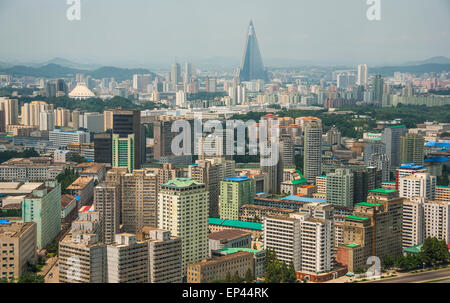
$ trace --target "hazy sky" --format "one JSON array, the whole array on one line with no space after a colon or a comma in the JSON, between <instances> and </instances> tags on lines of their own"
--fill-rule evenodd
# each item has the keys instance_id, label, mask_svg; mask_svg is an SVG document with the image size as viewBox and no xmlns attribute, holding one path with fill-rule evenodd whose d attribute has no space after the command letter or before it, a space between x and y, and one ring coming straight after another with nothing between
<instances>
[{"instance_id":1,"label":"hazy sky","mask_svg":"<svg viewBox=\"0 0 450 303\"><path fill-rule=\"evenodd\" d=\"M189 59L201 61L216 57L228 58L239 63L249 21L253 19L264 62L272 63L279 59L294 59L303 62L330 64L349 64L362 63L377 64L400 63L411 60L420 60L435 56L450 56L450 0L381 0L381 21L370 21L365 17L368 6L365 0L81 0L81 21L68 21L66 17L67 0L0 0L0 61L26 62L45 61L57 56L84 63L146 65Z\"/></svg>"}]
</instances>

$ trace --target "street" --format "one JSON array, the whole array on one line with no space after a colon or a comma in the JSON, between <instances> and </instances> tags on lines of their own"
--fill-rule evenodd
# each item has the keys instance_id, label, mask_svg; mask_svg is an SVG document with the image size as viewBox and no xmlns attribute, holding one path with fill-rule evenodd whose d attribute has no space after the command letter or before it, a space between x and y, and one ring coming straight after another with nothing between
<instances>
[{"instance_id":1,"label":"street","mask_svg":"<svg viewBox=\"0 0 450 303\"><path fill-rule=\"evenodd\" d=\"M427 281L437 280L446 278L450 278L450 267L445 269L439 270L421 273L408 275L386 279L374 281L366 282L369 283L419 283ZM439 283L450 283L450 280L442 280L444 281L439 281Z\"/></svg>"}]
</instances>

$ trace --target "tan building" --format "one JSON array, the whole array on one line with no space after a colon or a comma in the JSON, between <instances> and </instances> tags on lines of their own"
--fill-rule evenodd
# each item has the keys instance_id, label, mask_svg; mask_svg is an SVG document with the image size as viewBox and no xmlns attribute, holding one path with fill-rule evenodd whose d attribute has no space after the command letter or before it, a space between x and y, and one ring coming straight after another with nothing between
<instances>
[{"instance_id":1,"label":"tan building","mask_svg":"<svg viewBox=\"0 0 450 303\"><path fill-rule=\"evenodd\" d=\"M81 212L78 219L72 223L72 229L59 243L59 263L58 267L59 273L59 283L103 283L107 281L106 274L106 245L98 240L101 226L99 213L95 211Z\"/></svg>"},{"instance_id":2,"label":"tan building","mask_svg":"<svg viewBox=\"0 0 450 303\"><path fill-rule=\"evenodd\" d=\"M180 169L175 168L175 167L173 163L164 163L162 168L158 169L158 170L159 190L161 186L161 185L166 183L171 180L180 177L182 177L182 170Z\"/></svg>"},{"instance_id":3,"label":"tan building","mask_svg":"<svg viewBox=\"0 0 450 303\"><path fill-rule=\"evenodd\" d=\"M252 240L251 233L238 230L225 230L213 233L210 233L208 237L209 239L209 257L211 257L213 251L225 248L251 248Z\"/></svg>"},{"instance_id":4,"label":"tan building","mask_svg":"<svg viewBox=\"0 0 450 303\"><path fill-rule=\"evenodd\" d=\"M442 202L450 201L450 186L436 186L435 195L435 200L438 201L444 201Z\"/></svg>"},{"instance_id":5,"label":"tan building","mask_svg":"<svg viewBox=\"0 0 450 303\"><path fill-rule=\"evenodd\" d=\"M337 259L340 264L349 266L349 271L354 271L354 269L366 267L365 262L369 256L376 256L382 259L387 255L396 258L402 254L402 230L403 208L403 198L398 197L398 192L394 190L377 189L369 191L367 202L357 203L355 206L354 215L345 217L344 234L344 247L340 246L338 249ZM363 248L362 259L344 259L348 256L360 256L359 253L348 254L347 249L359 249L358 245Z\"/></svg>"},{"instance_id":6,"label":"tan building","mask_svg":"<svg viewBox=\"0 0 450 303\"><path fill-rule=\"evenodd\" d=\"M157 227L158 221L157 215L158 205L158 189L159 185L158 180L158 176L149 170L141 169L137 169L130 173L123 175L122 194L122 216L123 230L129 233L135 233L145 226L153 227Z\"/></svg>"},{"instance_id":7,"label":"tan building","mask_svg":"<svg viewBox=\"0 0 450 303\"><path fill-rule=\"evenodd\" d=\"M196 164L189 166L189 178L193 179L206 185L206 189L209 193L209 217L219 217L219 202L220 186L220 182L224 177L223 166L213 160L198 160Z\"/></svg>"},{"instance_id":8,"label":"tan building","mask_svg":"<svg viewBox=\"0 0 450 303\"><path fill-rule=\"evenodd\" d=\"M11 132L13 136L28 137L30 137L32 132L38 130L38 127L34 126L20 125L9 125L5 128L7 132Z\"/></svg>"},{"instance_id":9,"label":"tan building","mask_svg":"<svg viewBox=\"0 0 450 303\"><path fill-rule=\"evenodd\" d=\"M148 281L151 283L181 283L183 278L182 267L182 241L180 237L172 236L170 232L166 230L163 230L151 227L144 227L138 232L137 237L138 241L148 241L149 277Z\"/></svg>"},{"instance_id":10,"label":"tan building","mask_svg":"<svg viewBox=\"0 0 450 303\"><path fill-rule=\"evenodd\" d=\"M189 263L187 269L187 283L207 283L218 280L224 280L228 272L232 277L237 272L239 276L243 278L248 270L251 270L253 276L254 264L254 258L253 253L245 251L242 251L208 260L206 259L196 263Z\"/></svg>"},{"instance_id":11,"label":"tan building","mask_svg":"<svg viewBox=\"0 0 450 303\"><path fill-rule=\"evenodd\" d=\"M118 185L112 183L108 183L104 182L96 186L94 190L94 204L95 210L99 212L101 224L100 241L106 244L112 244L115 240L115 235L119 233L120 229L120 202L121 198L119 195L120 193Z\"/></svg>"},{"instance_id":12,"label":"tan building","mask_svg":"<svg viewBox=\"0 0 450 303\"><path fill-rule=\"evenodd\" d=\"M91 203L93 199L94 189L94 178L85 176L80 176L79 178L74 181L71 185L67 187L67 189L70 193L72 195L76 197L80 197L77 201L77 209L81 208L80 207Z\"/></svg>"},{"instance_id":13,"label":"tan building","mask_svg":"<svg viewBox=\"0 0 450 303\"><path fill-rule=\"evenodd\" d=\"M19 223L12 223L7 220L1 218L0 223L0 256L1 260L0 275L0 279L4 278L11 279L11 278L18 279L27 269L27 263L35 264L36 260L37 242L37 226L35 222Z\"/></svg>"},{"instance_id":14,"label":"tan building","mask_svg":"<svg viewBox=\"0 0 450 303\"><path fill-rule=\"evenodd\" d=\"M115 235L115 242L110 244L106 247L107 255L107 283L148 283L148 269L149 265L148 258L148 243L145 241L138 241L135 234L122 233Z\"/></svg>"},{"instance_id":15,"label":"tan building","mask_svg":"<svg viewBox=\"0 0 450 303\"><path fill-rule=\"evenodd\" d=\"M289 216L290 214L295 212L295 210L285 208L269 207L257 205L246 204L240 207L240 220L243 221L254 222L258 222L262 223L264 217L274 215L285 216Z\"/></svg>"},{"instance_id":16,"label":"tan building","mask_svg":"<svg viewBox=\"0 0 450 303\"><path fill-rule=\"evenodd\" d=\"M327 182L326 176L317 176L315 180L316 184L316 192L318 193L322 193L326 194L326 190Z\"/></svg>"}]
</instances>

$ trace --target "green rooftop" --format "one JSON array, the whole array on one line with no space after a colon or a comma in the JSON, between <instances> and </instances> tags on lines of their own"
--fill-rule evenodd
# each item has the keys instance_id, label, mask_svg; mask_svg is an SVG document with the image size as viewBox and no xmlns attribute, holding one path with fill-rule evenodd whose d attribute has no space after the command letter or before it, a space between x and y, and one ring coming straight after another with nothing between
<instances>
[{"instance_id":1,"label":"green rooftop","mask_svg":"<svg viewBox=\"0 0 450 303\"><path fill-rule=\"evenodd\" d=\"M345 219L348 219L361 220L361 221L369 219L370 218L365 217L361 217L355 216L349 215L351 216L346 216Z\"/></svg>"},{"instance_id":2,"label":"green rooftop","mask_svg":"<svg viewBox=\"0 0 450 303\"><path fill-rule=\"evenodd\" d=\"M253 253L257 253L261 251L253 249L247 248L222 248L224 249L220 249L217 251L223 252L227 254L232 254L237 252L244 251Z\"/></svg>"},{"instance_id":3,"label":"green rooftop","mask_svg":"<svg viewBox=\"0 0 450 303\"><path fill-rule=\"evenodd\" d=\"M396 125L392 126L389 126L389 128L394 128L407 127L404 125Z\"/></svg>"},{"instance_id":4,"label":"green rooftop","mask_svg":"<svg viewBox=\"0 0 450 303\"><path fill-rule=\"evenodd\" d=\"M369 202L359 202L361 203L357 203L356 205L370 207L378 206L382 204L371 203Z\"/></svg>"},{"instance_id":5,"label":"green rooftop","mask_svg":"<svg viewBox=\"0 0 450 303\"><path fill-rule=\"evenodd\" d=\"M177 187L177 188L188 187L194 185L199 185L204 184L189 178L176 178L171 180L170 180L165 184L162 186Z\"/></svg>"},{"instance_id":6,"label":"green rooftop","mask_svg":"<svg viewBox=\"0 0 450 303\"><path fill-rule=\"evenodd\" d=\"M233 220L226 220L218 218L209 218L209 224L226 226L231 227L243 228L248 229L258 230L262 231L262 223Z\"/></svg>"},{"instance_id":7,"label":"green rooftop","mask_svg":"<svg viewBox=\"0 0 450 303\"><path fill-rule=\"evenodd\" d=\"M391 193L396 192L396 190L392 190L388 189L379 188L377 189L369 190L369 192L380 193Z\"/></svg>"},{"instance_id":8,"label":"green rooftop","mask_svg":"<svg viewBox=\"0 0 450 303\"><path fill-rule=\"evenodd\" d=\"M417 245L405 248L402 250L406 253L420 253L421 251L421 247L422 249L423 244L419 244Z\"/></svg>"},{"instance_id":9,"label":"green rooftop","mask_svg":"<svg viewBox=\"0 0 450 303\"><path fill-rule=\"evenodd\" d=\"M343 246L351 247L351 248L359 246L359 244L353 243L348 243L350 244L346 244Z\"/></svg>"},{"instance_id":10,"label":"green rooftop","mask_svg":"<svg viewBox=\"0 0 450 303\"><path fill-rule=\"evenodd\" d=\"M384 181L381 183L388 183L393 184L397 182L393 181Z\"/></svg>"}]
</instances>

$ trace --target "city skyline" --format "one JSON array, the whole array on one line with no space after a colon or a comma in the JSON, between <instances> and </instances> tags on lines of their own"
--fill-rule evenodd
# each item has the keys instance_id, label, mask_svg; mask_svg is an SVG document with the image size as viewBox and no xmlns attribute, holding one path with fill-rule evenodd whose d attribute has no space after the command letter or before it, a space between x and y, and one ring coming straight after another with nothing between
<instances>
[{"instance_id":1,"label":"city skyline","mask_svg":"<svg viewBox=\"0 0 450 303\"><path fill-rule=\"evenodd\" d=\"M425 5L417 1L381 2L381 21L369 21L366 16L368 6L365 1L354 0L338 4L331 1L316 3L301 1L283 1L279 3L263 3L252 1L241 3L231 1L227 6L214 4L207 6L203 0L187 3L171 1L157 2L135 1L135 5L126 7L118 2L110 1L81 2L81 21L68 21L66 17L67 1L21 1L1 1L0 6L0 25L12 30L0 32L0 40L9 41L0 51L1 61L12 64L37 63L60 57L81 63L107 65L112 63L133 67L137 66L157 68L175 61L198 61L202 64L231 65L238 67L248 23L252 18L258 30L258 36L261 53L266 66L297 64L317 64L330 65L355 64L364 62L370 65L397 64L439 56L450 56L450 40L446 39L450 22L445 16L450 10L449 2L439 0L431 1ZM172 22L163 21L159 18L173 14ZM39 25L40 32L33 30ZM322 18L316 18L319 11Z\"/></svg>"}]
</instances>

